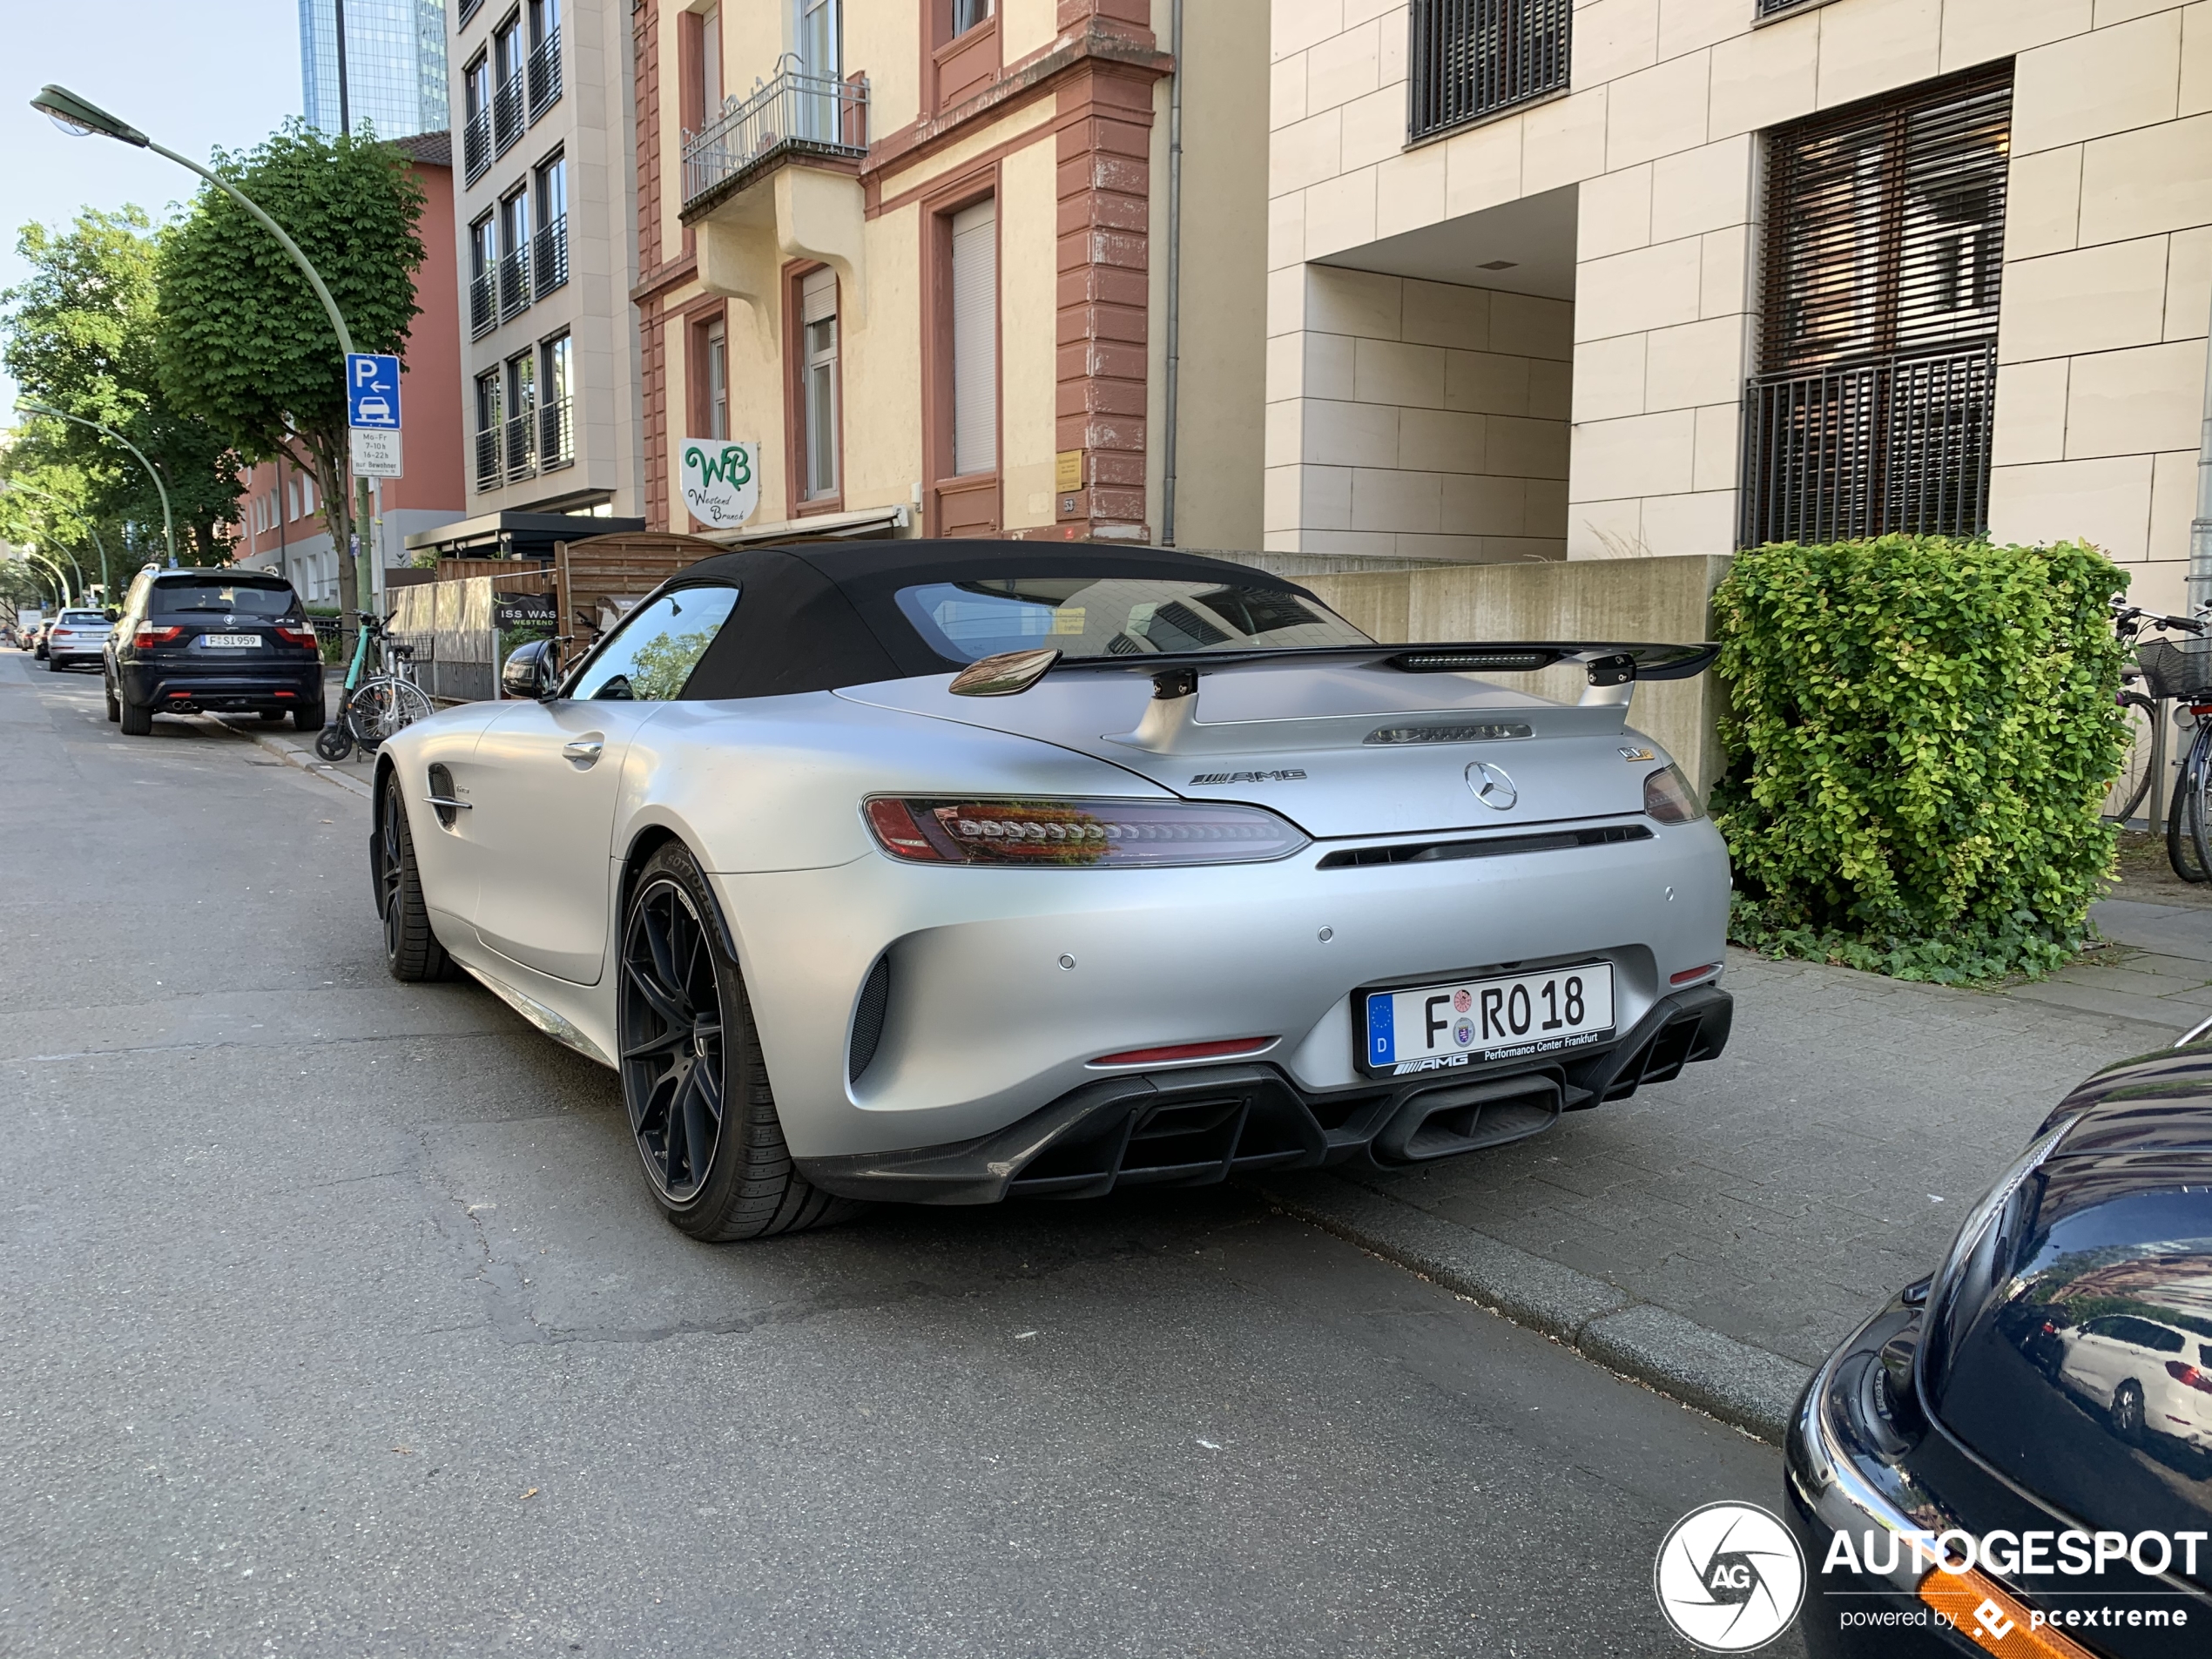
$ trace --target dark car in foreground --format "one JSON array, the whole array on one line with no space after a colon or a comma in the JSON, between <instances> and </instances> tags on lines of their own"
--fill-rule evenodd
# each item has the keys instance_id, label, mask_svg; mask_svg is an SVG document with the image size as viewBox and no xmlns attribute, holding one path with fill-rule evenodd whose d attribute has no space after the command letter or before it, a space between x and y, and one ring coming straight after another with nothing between
<instances>
[{"instance_id":1,"label":"dark car in foreground","mask_svg":"<svg viewBox=\"0 0 2212 1659\"><path fill-rule=\"evenodd\" d=\"M300 732L320 731L326 718L322 668L314 629L293 587L280 577L219 569L145 570L134 581L108 648L105 671L108 715L129 735L148 734L155 713L251 712L273 724L290 715Z\"/></svg>"},{"instance_id":2,"label":"dark car in foreground","mask_svg":"<svg viewBox=\"0 0 2212 1659\"><path fill-rule=\"evenodd\" d=\"M1895 1298L1831 1356L1801 1397L1787 1442L1786 1511L1806 1553L1805 1643L1813 1656L2105 1655L2115 1659L2212 1652L2212 1041L2194 1042L2107 1069L2074 1090L2047 1116L2027 1150L1968 1217L1939 1272Z\"/></svg>"}]
</instances>

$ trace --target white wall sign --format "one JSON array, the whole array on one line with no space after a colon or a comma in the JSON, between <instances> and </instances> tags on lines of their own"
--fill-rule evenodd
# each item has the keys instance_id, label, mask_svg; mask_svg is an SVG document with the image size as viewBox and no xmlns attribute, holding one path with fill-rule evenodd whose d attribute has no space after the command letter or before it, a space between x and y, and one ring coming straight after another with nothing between
<instances>
[{"instance_id":1,"label":"white wall sign","mask_svg":"<svg viewBox=\"0 0 2212 1659\"><path fill-rule=\"evenodd\" d=\"M736 529L753 515L759 504L759 444L718 439L684 438L676 445L675 470L680 495L693 518L711 529Z\"/></svg>"},{"instance_id":2,"label":"white wall sign","mask_svg":"<svg viewBox=\"0 0 2212 1659\"><path fill-rule=\"evenodd\" d=\"M349 433L352 470L356 476L368 478L398 478L403 475L401 433L396 429L380 430L356 427Z\"/></svg>"}]
</instances>

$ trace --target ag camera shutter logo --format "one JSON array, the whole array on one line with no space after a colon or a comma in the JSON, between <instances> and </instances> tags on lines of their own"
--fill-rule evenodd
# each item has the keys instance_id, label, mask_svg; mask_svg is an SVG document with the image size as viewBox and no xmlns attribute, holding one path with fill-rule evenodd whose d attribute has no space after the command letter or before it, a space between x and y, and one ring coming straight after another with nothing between
<instances>
[{"instance_id":1,"label":"ag camera shutter logo","mask_svg":"<svg viewBox=\"0 0 2212 1659\"><path fill-rule=\"evenodd\" d=\"M1807 1578L1803 1555L1794 1537L1773 1514L1756 1505L1718 1501L1695 1510L1674 1525L1661 1545L1654 1570L1655 1594L1666 1622L1683 1638L1707 1652L1743 1654L1765 1646L1787 1629L1801 1608Z\"/></svg>"}]
</instances>

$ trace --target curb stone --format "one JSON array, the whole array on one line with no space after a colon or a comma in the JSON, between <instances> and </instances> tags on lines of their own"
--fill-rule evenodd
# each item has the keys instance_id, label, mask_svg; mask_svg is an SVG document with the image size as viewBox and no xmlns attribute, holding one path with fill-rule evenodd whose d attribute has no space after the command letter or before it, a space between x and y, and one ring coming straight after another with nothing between
<instances>
[{"instance_id":1,"label":"curb stone","mask_svg":"<svg viewBox=\"0 0 2212 1659\"><path fill-rule=\"evenodd\" d=\"M320 759L312 750L275 734L234 726L205 715L192 717L217 730L243 737L290 765L328 782L363 800L372 799L374 792L369 783Z\"/></svg>"},{"instance_id":2,"label":"curb stone","mask_svg":"<svg viewBox=\"0 0 2212 1659\"><path fill-rule=\"evenodd\" d=\"M1655 1305L1642 1303L1614 1285L1328 1174L1317 1174L1259 1184L1263 1196L1293 1214L1564 1343L1595 1362L1777 1446L1784 1435L1796 1399L1812 1374L1810 1367L1705 1327Z\"/></svg>"}]
</instances>

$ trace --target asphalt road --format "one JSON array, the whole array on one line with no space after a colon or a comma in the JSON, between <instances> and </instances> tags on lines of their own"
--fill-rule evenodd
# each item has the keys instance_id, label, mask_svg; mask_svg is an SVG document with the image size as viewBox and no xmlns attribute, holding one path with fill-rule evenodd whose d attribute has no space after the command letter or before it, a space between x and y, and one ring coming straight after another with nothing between
<instances>
[{"instance_id":1,"label":"asphalt road","mask_svg":"<svg viewBox=\"0 0 2212 1659\"><path fill-rule=\"evenodd\" d=\"M763 1244L701 1247L664 1225L644 1195L612 1076L550 1044L474 986L401 988L384 976L365 873L366 806L232 734L168 720L136 740L104 721L96 678L52 675L13 651L0 658L0 1649L24 1655L1177 1655L1675 1654L1649 1588L1658 1539L1689 1508L1719 1497L1778 1501L1775 1453L1235 1190L979 1211L880 1209L844 1229Z\"/></svg>"}]
</instances>

